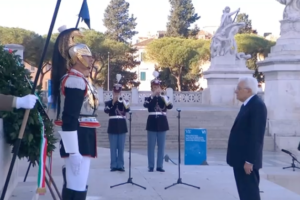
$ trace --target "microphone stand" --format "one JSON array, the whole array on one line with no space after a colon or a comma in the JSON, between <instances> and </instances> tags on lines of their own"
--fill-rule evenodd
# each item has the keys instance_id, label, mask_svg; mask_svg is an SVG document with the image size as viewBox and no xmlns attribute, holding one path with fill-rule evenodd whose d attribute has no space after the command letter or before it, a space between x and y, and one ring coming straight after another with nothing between
<instances>
[{"instance_id":1,"label":"microphone stand","mask_svg":"<svg viewBox=\"0 0 300 200\"><path fill-rule=\"evenodd\" d=\"M180 139L180 114L181 110L179 109L177 109L178 114L177 119L178 117L178 178L177 182L167 187L164 188L167 189L178 184L181 184L192 187L199 189L200 189L200 187L189 184L182 182L180 171L181 157Z\"/></svg>"},{"instance_id":2,"label":"microphone stand","mask_svg":"<svg viewBox=\"0 0 300 200\"><path fill-rule=\"evenodd\" d=\"M300 167L297 167L295 163L295 161L300 164L300 163L297 159L293 154L286 150L282 149L283 152L291 156L292 157L292 161L291 166L285 167L283 167L283 169L287 169L292 168L294 172L295 170L296 169L300 169Z\"/></svg>"},{"instance_id":3,"label":"microphone stand","mask_svg":"<svg viewBox=\"0 0 300 200\"><path fill-rule=\"evenodd\" d=\"M127 182L122 183L115 185L109 187L111 188L127 184L131 184L142 188L146 190L146 187L144 187L133 182L132 180L133 178L131 176L131 123L132 119L131 121L132 117L131 119L132 112L130 110L129 113L129 177L127 181Z\"/></svg>"}]
</instances>

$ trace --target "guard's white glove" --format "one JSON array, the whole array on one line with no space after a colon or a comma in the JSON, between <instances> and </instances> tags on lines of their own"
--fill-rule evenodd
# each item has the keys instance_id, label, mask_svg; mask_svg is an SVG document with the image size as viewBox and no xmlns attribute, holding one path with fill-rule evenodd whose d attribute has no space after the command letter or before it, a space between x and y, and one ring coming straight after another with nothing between
<instances>
[{"instance_id":1,"label":"guard's white glove","mask_svg":"<svg viewBox=\"0 0 300 200\"><path fill-rule=\"evenodd\" d=\"M16 102L16 107L17 109L22 108L27 109L31 109L35 106L37 99L38 98L34 95L31 94L27 95L23 97L17 97Z\"/></svg>"},{"instance_id":2,"label":"guard's white glove","mask_svg":"<svg viewBox=\"0 0 300 200\"><path fill-rule=\"evenodd\" d=\"M75 153L77 154L70 154L69 158L70 160L71 167L74 174L74 175L78 175L80 170L80 167L82 162L82 158L83 158L81 154L77 153L79 154Z\"/></svg>"}]
</instances>

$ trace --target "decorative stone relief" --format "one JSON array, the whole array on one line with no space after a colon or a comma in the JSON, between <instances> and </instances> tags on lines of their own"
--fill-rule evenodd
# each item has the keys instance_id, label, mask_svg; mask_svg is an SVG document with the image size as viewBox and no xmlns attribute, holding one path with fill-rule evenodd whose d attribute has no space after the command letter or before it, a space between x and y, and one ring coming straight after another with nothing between
<instances>
[{"instance_id":1,"label":"decorative stone relief","mask_svg":"<svg viewBox=\"0 0 300 200\"><path fill-rule=\"evenodd\" d=\"M234 23L232 19L232 16L240 11L240 8L233 12L230 12L230 7L226 7L223 11L223 14L221 19L221 23L214 36L213 36L210 48L211 52L211 56L212 58L222 56L230 55L235 56L236 60L244 59L248 59L252 57L250 55L246 55L243 53L238 53L237 50L237 45L234 36L238 33L239 29L245 27L245 23L243 22L238 23Z\"/></svg>"},{"instance_id":2,"label":"decorative stone relief","mask_svg":"<svg viewBox=\"0 0 300 200\"><path fill-rule=\"evenodd\" d=\"M283 35L292 34L293 37L295 35L292 33L297 33L299 36L300 30L300 1L298 0L276 0L280 3L286 6L285 7L283 14L283 19L281 22L281 33L282 37Z\"/></svg>"}]
</instances>

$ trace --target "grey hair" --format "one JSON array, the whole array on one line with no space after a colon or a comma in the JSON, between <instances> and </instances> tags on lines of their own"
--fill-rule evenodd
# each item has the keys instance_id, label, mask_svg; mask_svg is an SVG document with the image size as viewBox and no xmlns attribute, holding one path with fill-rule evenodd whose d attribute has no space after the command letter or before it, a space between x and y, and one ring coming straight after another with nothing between
<instances>
[{"instance_id":1,"label":"grey hair","mask_svg":"<svg viewBox=\"0 0 300 200\"><path fill-rule=\"evenodd\" d=\"M254 95L258 93L258 82L256 78L252 77L248 76L250 77L243 77L239 78L238 83L243 82L245 83L245 87L251 90L252 94Z\"/></svg>"}]
</instances>

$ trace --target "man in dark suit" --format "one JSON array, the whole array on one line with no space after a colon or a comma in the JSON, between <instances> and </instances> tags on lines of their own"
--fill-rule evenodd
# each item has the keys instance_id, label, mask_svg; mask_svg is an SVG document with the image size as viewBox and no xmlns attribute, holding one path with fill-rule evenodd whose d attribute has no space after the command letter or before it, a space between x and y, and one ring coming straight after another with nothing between
<instances>
[{"instance_id":1,"label":"man in dark suit","mask_svg":"<svg viewBox=\"0 0 300 200\"><path fill-rule=\"evenodd\" d=\"M243 103L231 130L228 144L227 157L227 162L233 169L240 200L260 200L259 182L260 180L259 171L262 167L262 156L263 152L264 136L267 118L267 110L263 101L257 96L258 84L256 79L252 77L245 77L239 79L238 85L235 92L237 99Z\"/></svg>"}]
</instances>

